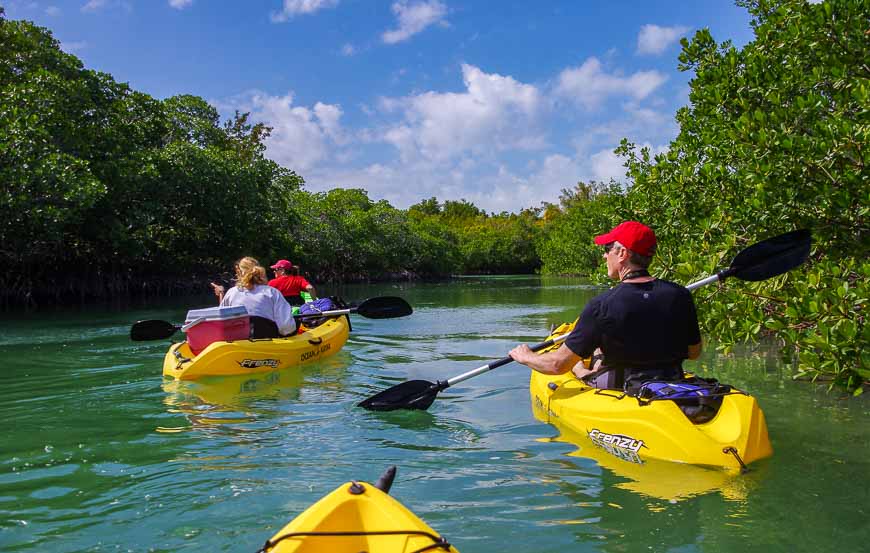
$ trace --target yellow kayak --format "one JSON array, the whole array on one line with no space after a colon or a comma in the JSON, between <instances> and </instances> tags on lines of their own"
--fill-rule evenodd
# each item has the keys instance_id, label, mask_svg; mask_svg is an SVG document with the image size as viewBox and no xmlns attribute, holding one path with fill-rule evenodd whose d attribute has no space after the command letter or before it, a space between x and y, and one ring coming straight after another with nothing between
<instances>
[{"instance_id":1,"label":"yellow kayak","mask_svg":"<svg viewBox=\"0 0 870 553\"><path fill-rule=\"evenodd\" d=\"M212 343L197 355L193 355L187 342L173 344L165 355L162 375L180 380L192 380L208 376L230 376L269 372L315 362L339 351L348 339L349 325L346 315L329 319L322 324L299 334L284 338L264 339L249 339L230 341L219 341Z\"/></svg>"},{"instance_id":2,"label":"yellow kayak","mask_svg":"<svg viewBox=\"0 0 870 553\"><path fill-rule=\"evenodd\" d=\"M587 446L598 447L623 460L639 464L651 459L730 469L744 469L749 463L772 455L772 451L764 415L754 397L735 389L722 397L722 403L714 417L705 423L693 423L672 400L660 400L645 402L616 390L602 390L591 387L570 373L551 377L532 370L530 384L531 402L537 418L553 425L567 434L584 436L588 441ZM564 324L555 330L551 338L570 332L574 324Z\"/></svg>"},{"instance_id":3,"label":"yellow kayak","mask_svg":"<svg viewBox=\"0 0 870 553\"><path fill-rule=\"evenodd\" d=\"M268 540L260 551L271 553L295 553L318 552L341 553L407 553L429 551L459 552L424 522L400 503L378 487L387 475L386 473L376 485L363 482L349 482L340 486L303 512ZM383 488L389 491L389 484Z\"/></svg>"}]
</instances>

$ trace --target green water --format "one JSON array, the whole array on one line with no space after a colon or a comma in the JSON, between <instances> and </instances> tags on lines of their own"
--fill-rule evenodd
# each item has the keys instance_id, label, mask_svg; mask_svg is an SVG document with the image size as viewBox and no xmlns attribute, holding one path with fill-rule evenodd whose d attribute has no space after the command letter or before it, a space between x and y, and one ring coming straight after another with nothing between
<instances>
[{"instance_id":1,"label":"green water","mask_svg":"<svg viewBox=\"0 0 870 553\"><path fill-rule=\"evenodd\" d=\"M0 323L3 440L0 444L0 549L7 551L254 551L281 526L334 487L350 479L374 480L388 464L400 466L393 494L465 553L519 549L531 551L866 551L870 542L868 478L870 471L870 405L866 399L848 400L817 387L791 381L772 353L760 347L726 358L707 352L696 368L754 393L765 411L775 454L746 475L691 492L696 473L672 473L674 490L691 490L679 499L657 496L611 460L603 464L576 454L577 447L553 440L558 431L532 417L528 392L528 369L514 363L462 383L440 395L428 412L371 413L354 407L359 400L406 379L444 380L503 356L517 341L539 342L551 324L573 317L594 291L578 281L530 278L461 279L452 283L350 287L341 292L349 300L388 294L404 296L416 309L411 317L392 320L353 319L354 329L344 350L320 364L247 382L234 380L182 385L163 381L160 365L169 341L130 343L129 325L137 319L158 318L178 322L188 308L208 306L208 296L136 309L96 308L8 317Z\"/></svg>"}]
</instances>

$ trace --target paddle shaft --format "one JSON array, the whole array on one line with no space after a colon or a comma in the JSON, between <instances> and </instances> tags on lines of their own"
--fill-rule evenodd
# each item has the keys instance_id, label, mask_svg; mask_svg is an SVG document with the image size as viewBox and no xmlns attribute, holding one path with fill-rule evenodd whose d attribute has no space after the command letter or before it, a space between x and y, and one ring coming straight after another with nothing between
<instances>
[{"instance_id":1,"label":"paddle shaft","mask_svg":"<svg viewBox=\"0 0 870 553\"><path fill-rule=\"evenodd\" d=\"M294 315L294 319L299 323L306 319L339 317L355 313L367 318L378 319L394 318L410 315L413 311L411 306L403 298L388 296L367 299L357 306L345 309L332 310L315 313L310 313ZM138 321L131 327L131 339L135 341L154 340L169 338L179 330L186 330L208 319L201 317L182 326L163 321L156 320Z\"/></svg>"},{"instance_id":2,"label":"paddle shaft","mask_svg":"<svg viewBox=\"0 0 870 553\"><path fill-rule=\"evenodd\" d=\"M726 269L703 279L690 284L686 286L686 289L690 291L694 290L708 284L723 280L732 274L731 269Z\"/></svg>"},{"instance_id":3,"label":"paddle shaft","mask_svg":"<svg viewBox=\"0 0 870 553\"><path fill-rule=\"evenodd\" d=\"M509 356L459 375L446 381L447 386L445 388L453 385L481 374L508 364L515 360ZM530 347L531 351L536 352L547 348L553 345L563 342L568 337L568 333L548 340Z\"/></svg>"}]
</instances>

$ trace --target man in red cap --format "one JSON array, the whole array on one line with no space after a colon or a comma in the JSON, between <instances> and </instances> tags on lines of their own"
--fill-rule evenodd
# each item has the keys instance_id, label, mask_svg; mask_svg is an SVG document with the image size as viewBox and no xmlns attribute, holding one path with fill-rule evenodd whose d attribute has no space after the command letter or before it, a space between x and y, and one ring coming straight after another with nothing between
<instances>
[{"instance_id":1,"label":"man in red cap","mask_svg":"<svg viewBox=\"0 0 870 553\"><path fill-rule=\"evenodd\" d=\"M276 277L268 282L269 285L279 290L288 302L292 305L301 305L305 302L301 295L302 290L312 295L312 299L316 299L316 293L314 287L303 277L299 275L295 275L290 272L293 267L292 263L285 259L281 259L271 266L275 273Z\"/></svg>"},{"instance_id":2,"label":"man in red cap","mask_svg":"<svg viewBox=\"0 0 870 553\"><path fill-rule=\"evenodd\" d=\"M609 232L594 238L595 244L604 246L604 257L608 276L621 283L591 300L583 309L578 323L560 348L545 354L536 354L525 344L518 345L509 353L513 359L545 374L562 374L573 369L575 374L599 388L623 389L626 384L647 380L674 379L683 377L682 364L683 359L696 359L701 353L701 339L694 302L690 292L680 285L652 277L647 270L657 247L653 229L634 221L627 221L618 225ZM590 358L594 359L589 367L579 361Z\"/></svg>"}]
</instances>

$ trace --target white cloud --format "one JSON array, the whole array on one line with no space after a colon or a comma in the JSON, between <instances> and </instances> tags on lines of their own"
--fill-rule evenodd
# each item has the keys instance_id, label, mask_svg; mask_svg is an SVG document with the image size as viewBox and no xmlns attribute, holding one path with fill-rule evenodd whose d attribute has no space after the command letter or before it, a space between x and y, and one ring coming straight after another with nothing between
<instances>
[{"instance_id":1,"label":"white cloud","mask_svg":"<svg viewBox=\"0 0 870 553\"><path fill-rule=\"evenodd\" d=\"M86 49L88 46L87 42L83 41L63 41L60 46L62 50L70 54Z\"/></svg>"},{"instance_id":2,"label":"white cloud","mask_svg":"<svg viewBox=\"0 0 870 553\"><path fill-rule=\"evenodd\" d=\"M342 55L347 56L352 56L356 53L356 49L352 44L348 43L347 43L342 46L341 51Z\"/></svg>"},{"instance_id":3,"label":"white cloud","mask_svg":"<svg viewBox=\"0 0 870 553\"><path fill-rule=\"evenodd\" d=\"M219 109L229 111L237 109L241 112L250 112L252 122L262 122L274 129L266 142L267 156L282 165L298 172L309 171L318 163L330 158L332 154L332 146L346 142L345 133L340 124L342 113L340 106L318 102L311 108L293 105L293 93L282 96L272 96L259 91L251 91L235 98L221 102L212 102Z\"/></svg>"},{"instance_id":4,"label":"white cloud","mask_svg":"<svg viewBox=\"0 0 870 553\"><path fill-rule=\"evenodd\" d=\"M374 163L357 170L346 168L321 168L305 174L306 188L315 191L327 190L337 186L360 187L368 191L371 198L385 199L398 208L405 208L426 198L435 196L442 201L463 198L490 212L517 211L526 207L538 206L543 201L555 201L562 188L573 186L583 176L580 164L575 160L560 154L551 154L522 175L512 171L502 163L482 164L466 159L452 163L432 162L425 160L409 163Z\"/></svg>"},{"instance_id":5,"label":"white cloud","mask_svg":"<svg viewBox=\"0 0 870 553\"><path fill-rule=\"evenodd\" d=\"M430 26L437 23L446 26L444 19L447 14L447 7L438 0L428 0L410 3L405 0L400 0L392 5L392 9L398 20L398 28L384 32L381 37L385 44L394 44L406 40Z\"/></svg>"},{"instance_id":6,"label":"white cloud","mask_svg":"<svg viewBox=\"0 0 870 553\"><path fill-rule=\"evenodd\" d=\"M571 141L577 157L583 158L600 149L603 144L618 144L622 138L628 138L633 141L654 141L659 142L672 139L678 132L678 127L671 113L667 113L637 106L629 103L623 106L622 112L615 114L606 121L582 127Z\"/></svg>"},{"instance_id":7,"label":"white cloud","mask_svg":"<svg viewBox=\"0 0 870 553\"><path fill-rule=\"evenodd\" d=\"M283 6L281 12L273 12L270 16L271 22L285 22L297 15L307 15L312 14L320 10L334 7L338 4L339 0L283 0Z\"/></svg>"},{"instance_id":8,"label":"white cloud","mask_svg":"<svg viewBox=\"0 0 870 553\"><path fill-rule=\"evenodd\" d=\"M595 109L607 98L615 95L628 96L637 100L641 100L646 97L667 80L667 76L655 70L636 72L627 77L604 72L598 59L594 57L590 57L579 67L564 69L558 77L555 91L556 95L573 100L589 110Z\"/></svg>"},{"instance_id":9,"label":"white cloud","mask_svg":"<svg viewBox=\"0 0 870 553\"><path fill-rule=\"evenodd\" d=\"M61 9L55 6L48 6L45 10L46 15L53 17L56 17L61 15L62 13Z\"/></svg>"},{"instance_id":10,"label":"white cloud","mask_svg":"<svg viewBox=\"0 0 870 553\"><path fill-rule=\"evenodd\" d=\"M613 153L613 149L604 149L590 156L591 172L592 178L598 181L607 182L612 178L620 181L624 180L626 170L623 164L623 160Z\"/></svg>"},{"instance_id":11,"label":"white cloud","mask_svg":"<svg viewBox=\"0 0 870 553\"><path fill-rule=\"evenodd\" d=\"M442 200L464 198L489 212L514 211L556 201L561 190L581 181L626 181L623 161L612 153L622 136L649 147L655 153L667 150L667 146L649 146L669 141L676 129L667 112L649 108L649 101L640 102L664 81L664 77L650 79L648 73L640 72L626 76L606 73L593 58L578 68L567 68L552 87L543 88L467 64L461 66L464 88L453 93L430 90L402 97L385 97L359 113L368 121L353 129L342 125L343 111L339 105L317 102L310 106L295 106L292 94L278 97L255 91L222 107L252 112L252 121L262 121L274 128L267 142L267 156L304 176L308 190L319 191L340 187L364 188L374 200L384 199L402 209L432 195ZM555 109L551 99L573 91L571 77L583 76L584 91L577 103ZM623 103L606 112L580 117L584 105L595 105L614 95L624 95ZM562 124L570 120L570 132Z\"/></svg>"},{"instance_id":12,"label":"white cloud","mask_svg":"<svg viewBox=\"0 0 870 553\"><path fill-rule=\"evenodd\" d=\"M340 119L343 113L339 106L317 102L314 107L313 111L317 119L324 134L338 144L342 144L346 142L345 134L340 123Z\"/></svg>"},{"instance_id":13,"label":"white cloud","mask_svg":"<svg viewBox=\"0 0 870 553\"><path fill-rule=\"evenodd\" d=\"M81 11L87 12L92 11L96 11L102 8L108 4L108 0L90 0L82 6Z\"/></svg>"},{"instance_id":14,"label":"white cloud","mask_svg":"<svg viewBox=\"0 0 870 553\"><path fill-rule=\"evenodd\" d=\"M174 8L179 10L184 9L192 5L193 0L168 0L169 5Z\"/></svg>"},{"instance_id":15,"label":"white cloud","mask_svg":"<svg viewBox=\"0 0 870 553\"><path fill-rule=\"evenodd\" d=\"M662 27L652 24L648 24L642 26L638 35L637 54L661 54L669 46L676 41L689 30L689 27L682 26Z\"/></svg>"},{"instance_id":16,"label":"white cloud","mask_svg":"<svg viewBox=\"0 0 870 553\"><path fill-rule=\"evenodd\" d=\"M383 140L395 146L406 161L419 156L431 160L441 160L468 155L478 155L512 149L532 149L542 147L545 139L536 131L538 113L543 105L542 96L536 87L518 82L511 77L485 73L475 66L463 64L462 69L466 92L458 93L446 93L428 92L401 99L383 99L380 106L387 112L403 110L403 120L383 133Z\"/></svg>"}]
</instances>

